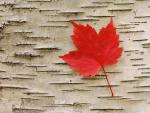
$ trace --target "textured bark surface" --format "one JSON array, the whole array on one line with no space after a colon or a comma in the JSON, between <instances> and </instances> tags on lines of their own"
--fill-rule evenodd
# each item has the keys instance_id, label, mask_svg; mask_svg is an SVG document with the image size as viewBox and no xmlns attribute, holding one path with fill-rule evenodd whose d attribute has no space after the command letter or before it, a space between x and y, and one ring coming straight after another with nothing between
<instances>
[{"instance_id":1,"label":"textured bark surface","mask_svg":"<svg viewBox=\"0 0 150 113\"><path fill-rule=\"evenodd\" d=\"M0 0L0 113L103 113L107 112L116 113L150 113L150 54L150 0ZM68 21L71 20L84 24L89 23L98 30L101 27L107 24L111 17L113 17L118 32L121 40L121 46L125 48L122 56L119 61L119 63L110 67L106 68L108 74L116 96L112 98L108 88L108 86L103 73L99 73L96 78L90 79L86 79L79 76L78 73L73 72L58 56L68 52L69 51L74 49L74 46L70 38L72 31L72 27Z\"/></svg>"}]
</instances>

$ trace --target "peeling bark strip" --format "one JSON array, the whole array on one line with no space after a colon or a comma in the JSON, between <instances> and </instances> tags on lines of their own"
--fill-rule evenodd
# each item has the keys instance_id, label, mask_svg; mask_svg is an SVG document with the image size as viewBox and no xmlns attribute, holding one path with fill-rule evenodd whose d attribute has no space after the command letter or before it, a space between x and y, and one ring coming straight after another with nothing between
<instances>
[{"instance_id":1,"label":"peeling bark strip","mask_svg":"<svg viewBox=\"0 0 150 113\"><path fill-rule=\"evenodd\" d=\"M149 95L150 91L150 69L149 58L150 54L149 50L150 46L150 24L150 0L144 0L85 0L65 0L0 0L0 77L0 113L82 113L103 113L107 112L118 113L139 113L143 112L148 113L150 112L150 99ZM68 69L65 63L58 59L58 56L63 54L63 53L74 49L73 44L68 39L72 32L72 29L69 23L69 20L79 21L77 23L88 23L96 27L97 30L108 23L111 16L113 18L119 34L121 38L121 47L124 47L124 53L119 62L119 63L112 67L106 69L113 88L115 95L113 98L109 95L108 86L106 82L105 77L100 74L95 76L97 78L89 79L85 78L81 79L72 70Z\"/></svg>"}]
</instances>

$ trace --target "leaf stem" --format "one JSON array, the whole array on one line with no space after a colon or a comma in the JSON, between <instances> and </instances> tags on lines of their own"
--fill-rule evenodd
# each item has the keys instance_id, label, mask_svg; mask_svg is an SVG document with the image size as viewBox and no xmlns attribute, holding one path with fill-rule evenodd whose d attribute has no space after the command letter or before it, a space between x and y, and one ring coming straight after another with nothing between
<instances>
[{"instance_id":1,"label":"leaf stem","mask_svg":"<svg viewBox=\"0 0 150 113\"><path fill-rule=\"evenodd\" d=\"M114 91L113 93L112 86L111 87L110 83L108 79L108 77L105 70L103 65L102 64L102 69L104 73L105 77L107 81L107 83L109 87L110 91L112 95L113 98L114 95Z\"/></svg>"}]
</instances>

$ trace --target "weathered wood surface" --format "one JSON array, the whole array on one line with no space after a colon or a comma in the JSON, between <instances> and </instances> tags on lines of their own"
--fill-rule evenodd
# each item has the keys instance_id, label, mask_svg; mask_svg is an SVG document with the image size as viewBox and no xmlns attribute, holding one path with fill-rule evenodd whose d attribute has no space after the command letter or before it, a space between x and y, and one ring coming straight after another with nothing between
<instances>
[{"instance_id":1,"label":"weathered wood surface","mask_svg":"<svg viewBox=\"0 0 150 113\"><path fill-rule=\"evenodd\" d=\"M0 78L0 113L106 113L150 113L150 35L150 0L0 0ZM79 76L70 69L58 56L68 52L69 51L74 49L74 46L70 39L70 35L72 34L72 27L68 21L72 19L84 24L89 23L94 26L97 30L108 23L110 17L113 17L121 40L121 46L125 48L123 54L118 63L106 69L108 74L116 96L112 98L108 89L106 81L102 73L101 73L92 79L85 79Z\"/></svg>"}]
</instances>

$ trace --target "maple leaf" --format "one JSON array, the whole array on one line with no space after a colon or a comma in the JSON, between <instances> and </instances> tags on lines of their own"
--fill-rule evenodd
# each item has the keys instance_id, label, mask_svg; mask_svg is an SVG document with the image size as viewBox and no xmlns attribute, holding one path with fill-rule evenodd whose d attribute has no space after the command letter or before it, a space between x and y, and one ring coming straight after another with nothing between
<instances>
[{"instance_id":1,"label":"maple leaf","mask_svg":"<svg viewBox=\"0 0 150 113\"><path fill-rule=\"evenodd\" d=\"M71 37L77 49L78 50L72 51L71 51L63 56L60 56L60 59L61 58L74 70L80 73L81 76L85 77L89 77L94 76L101 70L103 71L110 89L112 96L114 96L111 85L110 84L104 67L107 66L117 63L118 58L120 57L123 50L123 48L119 47L119 37L116 32L116 29L113 24L113 21L112 18L106 27L102 27L98 33L96 32L94 28L93 28L89 25L88 24L85 26L81 24L78 24L73 21L70 21L74 27L74 33Z\"/></svg>"}]
</instances>

